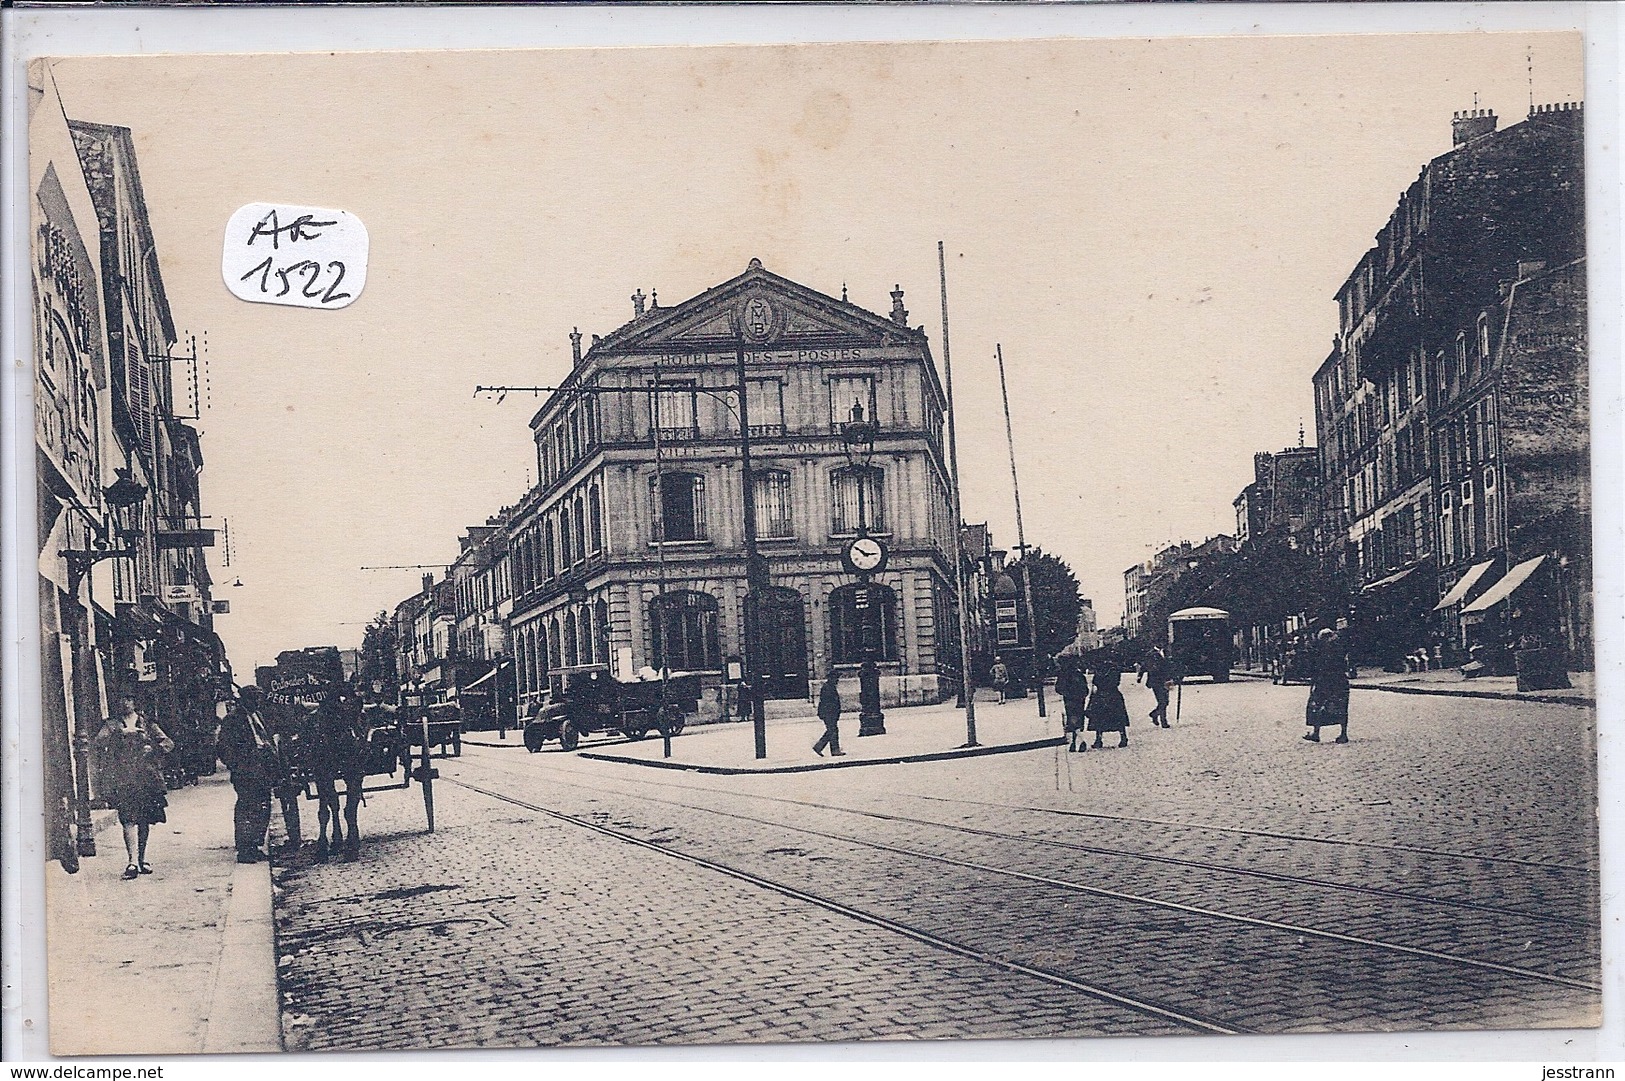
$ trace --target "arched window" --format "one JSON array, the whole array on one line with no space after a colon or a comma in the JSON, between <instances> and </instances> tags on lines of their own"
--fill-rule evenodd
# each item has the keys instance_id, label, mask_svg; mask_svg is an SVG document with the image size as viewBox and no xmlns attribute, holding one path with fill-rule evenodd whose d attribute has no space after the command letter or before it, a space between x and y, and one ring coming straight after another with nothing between
<instances>
[{"instance_id":1,"label":"arched window","mask_svg":"<svg viewBox=\"0 0 1625 1081\"><path fill-rule=\"evenodd\" d=\"M573 503L575 549L573 562L580 562L585 558L587 545L586 540L586 528L583 497L577 495Z\"/></svg>"},{"instance_id":2,"label":"arched window","mask_svg":"<svg viewBox=\"0 0 1625 1081\"><path fill-rule=\"evenodd\" d=\"M577 648L577 622L573 609L565 614L563 635L564 639L564 663L566 667L573 667L579 663L579 654Z\"/></svg>"},{"instance_id":3,"label":"arched window","mask_svg":"<svg viewBox=\"0 0 1625 1081\"><path fill-rule=\"evenodd\" d=\"M593 663L596 659L593 652L594 635L592 625L592 611L590 607L583 605L580 610L580 616L577 626L577 651L580 664Z\"/></svg>"},{"instance_id":4,"label":"arched window","mask_svg":"<svg viewBox=\"0 0 1625 1081\"><path fill-rule=\"evenodd\" d=\"M547 651L550 671L562 667L560 626L556 616L550 622L546 630L547 638Z\"/></svg>"},{"instance_id":5,"label":"arched window","mask_svg":"<svg viewBox=\"0 0 1625 1081\"><path fill-rule=\"evenodd\" d=\"M562 504L559 511L559 564L561 573L566 570L573 564L574 543L571 512L568 504Z\"/></svg>"},{"instance_id":6,"label":"arched window","mask_svg":"<svg viewBox=\"0 0 1625 1081\"><path fill-rule=\"evenodd\" d=\"M556 574L555 545L554 525L550 517L544 524L542 537L543 555L543 568L545 572L545 580L552 580Z\"/></svg>"},{"instance_id":7,"label":"arched window","mask_svg":"<svg viewBox=\"0 0 1625 1081\"><path fill-rule=\"evenodd\" d=\"M706 539L705 490L704 477L689 473L666 473L650 478L651 502L655 509L654 532L656 541L702 541Z\"/></svg>"},{"instance_id":8,"label":"arched window","mask_svg":"<svg viewBox=\"0 0 1625 1081\"><path fill-rule=\"evenodd\" d=\"M548 673L554 665L549 650L549 639L548 629L545 623L537 623L535 632L534 649L537 668L535 686L536 690L546 690Z\"/></svg>"},{"instance_id":9,"label":"arched window","mask_svg":"<svg viewBox=\"0 0 1625 1081\"><path fill-rule=\"evenodd\" d=\"M715 670L721 666L718 632L718 601L709 594L686 590L667 593L656 597L651 604L654 666L680 671Z\"/></svg>"},{"instance_id":10,"label":"arched window","mask_svg":"<svg viewBox=\"0 0 1625 1081\"><path fill-rule=\"evenodd\" d=\"M794 530L791 502L791 475L787 470L770 469L756 472L753 477L755 520L758 537L767 539L794 538Z\"/></svg>"},{"instance_id":11,"label":"arched window","mask_svg":"<svg viewBox=\"0 0 1625 1081\"><path fill-rule=\"evenodd\" d=\"M596 553L603 551L603 521L601 491L597 483L589 484L587 497L590 531L591 552Z\"/></svg>"},{"instance_id":12,"label":"arched window","mask_svg":"<svg viewBox=\"0 0 1625 1081\"><path fill-rule=\"evenodd\" d=\"M886 517L882 497L883 470L872 466L850 466L835 470L831 473L833 514L831 532L836 535L856 533L862 524L871 532L886 532Z\"/></svg>"},{"instance_id":13,"label":"arched window","mask_svg":"<svg viewBox=\"0 0 1625 1081\"><path fill-rule=\"evenodd\" d=\"M594 647L595 660L607 664L610 660L610 640L608 607L606 600L600 599L594 603L594 628L596 632Z\"/></svg>"},{"instance_id":14,"label":"arched window","mask_svg":"<svg viewBox=\"0 0 1625 1081\"><path fill-rule=\"evenodd\" d=\"M882 662L898 660L896 593L889 587L878 583L860 584L855 583L839 587L830 594L831 654L834 664L857 664L868 658Z\"/></svg>"}]
</instances>

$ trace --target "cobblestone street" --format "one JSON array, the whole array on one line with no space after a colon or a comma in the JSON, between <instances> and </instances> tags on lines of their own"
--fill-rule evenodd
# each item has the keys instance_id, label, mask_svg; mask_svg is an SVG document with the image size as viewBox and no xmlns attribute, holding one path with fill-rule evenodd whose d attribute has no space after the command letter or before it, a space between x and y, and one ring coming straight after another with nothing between
<instances>
[{"instance_id":1,"label":"cobblestone street","mask_svg":"<svg viewBox=\"0 0 1625 1081\"><path fill-rule=\"evenodd\" d=\"M1252 682L1186 687L1181 718L1170 731L1134 723L1131 747L1079 755L1048 749L970 759L771 776L700 776L518 749L469 746L461 759L438 760L437 832L427 835L417 792L376 794L364 809L361 863L315 865L307 853L274 877L283 1028L289 1049L1090 1036L1588 1026L1600 1011L1591 711L1571 706L1373 693L1355 695L1349 746L1300 740L1303 690ZM1143 718L1151 696L1129 687L1130 714ZM1032 712L1031 700L982 709ZM906 728L912 714L896 710L887 727Z\"/></svg>"}]
</instances>

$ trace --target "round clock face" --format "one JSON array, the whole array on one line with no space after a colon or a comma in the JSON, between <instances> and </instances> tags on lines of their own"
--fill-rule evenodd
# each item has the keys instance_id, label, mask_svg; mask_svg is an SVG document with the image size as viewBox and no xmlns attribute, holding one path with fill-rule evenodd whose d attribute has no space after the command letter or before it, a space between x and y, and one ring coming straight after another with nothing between
<instances>
[{"instance_id":1,"label":"round clock face","mask_svg":"<svg viewBox=\"0 0 1625 1081\"><path fill-rule=\"evenodd\" d=\"M879 540L871 537L861 537L851 542L848 548L848 559L854 567L861 571L872 571L878 569L885 561L887 553L885 548Z\"/></svg>"}]
</instances>

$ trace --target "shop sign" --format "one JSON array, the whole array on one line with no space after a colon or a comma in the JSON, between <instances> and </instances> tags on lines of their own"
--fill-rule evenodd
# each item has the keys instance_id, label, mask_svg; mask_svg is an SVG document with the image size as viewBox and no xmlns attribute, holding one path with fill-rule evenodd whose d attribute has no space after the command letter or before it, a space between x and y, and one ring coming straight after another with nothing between
<instances>
[{"instance_id":1,"label":"shop sign","mask_svg":"<svg viewBox=\"0 0 1625 1081\"><path fill-rule=\"evenodd\" d=\"M200 594L197 586L189 584L185 585L164 585L163 601L167 604L194 603L200 600Z\"/></svg>"},{"instance_id":2,"label":"shop sign","mask_svg":"<svg viewBox=\"0 0 1625 1081\"><path fill-rule=\"evenodd\" d=\"M132 667L134 668L138 682L152 682L157 680L158 676L156 660L149 654L147 644L143 642L134 643Z\"/></svg>"}]
</instances>

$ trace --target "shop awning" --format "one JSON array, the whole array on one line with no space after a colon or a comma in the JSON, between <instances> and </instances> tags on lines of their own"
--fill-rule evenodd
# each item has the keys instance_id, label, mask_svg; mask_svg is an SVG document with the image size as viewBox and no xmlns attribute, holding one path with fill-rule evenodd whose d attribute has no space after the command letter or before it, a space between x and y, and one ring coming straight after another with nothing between
<instances>
[{"instance_id":1,"label":"shop awning","mask_svg":"<svg viewBox=\"0 0 1625 1081\"><path fill-rule=\"evenodd\" d=\"M497 673L499 667L493 667L488 671L479 677L466 685L463 689L468 690L475 688L493 679Z\"/></svg>"},{"instance_id":2,"label":"shop awning","mask_svg":"<svg viewBox=\"0 0 1625 1081\"><path fill-rule=\"evenodd\" d=\"M1484 611L1505 600L1537 570L1545 560L1546 556L1539 556L1515 565L1503 578L1492 586L1482 595L1463 609L1463 613Z\"/></svg>"},{"instance_id":3,"label":"shop awning","mask_svg":"<svg viewBox=\"0 0 1625 1081\"><path fill-rule=\"evenodd\" d=\"M1421 564L1417 564L1366 585L1361 592L1369 594L1376 592L1396 584L1416 571Z\"/></svg>"},{"instance_id":4,"label":"shop awning","mask_svg":"<svg viewBox=\"0 0 1625 1081\"><path fill-rule=\"evenodd\" d=\"M1438 603L1433 610L1440 611L1458 604L1494 564L1491 560L1474 565L1467 571Z\"/></svg>"}]
</instances>

